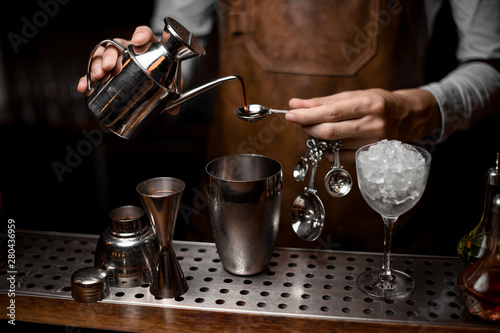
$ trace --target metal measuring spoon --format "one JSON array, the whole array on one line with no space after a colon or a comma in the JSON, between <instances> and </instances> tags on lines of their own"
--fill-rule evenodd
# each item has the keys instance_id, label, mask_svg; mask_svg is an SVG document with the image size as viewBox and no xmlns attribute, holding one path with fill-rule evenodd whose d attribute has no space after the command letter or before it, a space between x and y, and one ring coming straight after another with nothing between
<instances>
[{"instance_id":1,"label":"metal measuring spoon","mask_svg":"<svg viewBox=\"0 0 500 333\"><path fill-rule=\"evenodd\" d=\"M300 159L297 163L294 169L293 174L294 179L298 182L300 182L304 181L307 174L309 168L308 161L308 157L309 149L307 149L305 155L302 157Z\"/></svg>"},{"instance_id":2,"label":"metal measuring spoon","mask_svg":"<svg viewBox=\"0 0 500 333\"><path fill-rule=\"evenodd\" d=\"M257 104L251 104L246 106L241 107L235 110L235 115L240 118L248 122L254 122L260 120L264 118L269 114L278 113L284 114L288 112L287 110L279 110L270 108Z\"/></svg>"},{"instance_id":3,"label":"metal measuring spoon","mask_svg":"<svg viewBox=\"0 0 500 333\"><path fill-rule=\"evenodd\" d=\"M342 144L342 140L337 140L332 142L332 146L334 154L334 164L330 171L326 175L324 179L324 184L326 189L330 196L335 197L342 197L348 194L352 187L352 178L350 174L340 165L339 154L339 149Z\"/></svg>"},{"instance_id":4,"label":"metal measuring spoon","mask_svg":"<svg viewBox=\"0 0 500 333\"><path fill-rule=\"evenodd\" d=\"M302 239L308 241L315 241L319 236L323 227L325 216L325 209L323 203L317 195L314 186L318 162L320 161L324 150L326 147L326 142L316 142L315 138L311 138L307 141L311 164L311 172L308 185L301 194L296 197L292 204L291 215L292 227L295 233Z\"/></svg>"}]
</instances>

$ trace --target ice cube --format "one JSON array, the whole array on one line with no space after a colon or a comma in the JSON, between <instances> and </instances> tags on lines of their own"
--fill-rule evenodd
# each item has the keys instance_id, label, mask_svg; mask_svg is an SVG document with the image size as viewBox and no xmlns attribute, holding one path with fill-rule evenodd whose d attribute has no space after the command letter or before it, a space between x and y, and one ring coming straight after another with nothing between
<instances>
[{"instance_id":1,"label":"ice cube","mask_svg":"<svg viewBox=\"0 0 500 333\"><path fill-rule=\"evenodd\" d=\"M374 204L379 206L378 212L384 211L387 212L394 209L397 206L404 205L409 202L418 200L424 189L427 177L424 157L414 148L410 145L394 140L383 140L374 145L370 146L368 150L360 151L357 159L358 179L360 186L365 197Z\"/></svg>"}]
</instances>

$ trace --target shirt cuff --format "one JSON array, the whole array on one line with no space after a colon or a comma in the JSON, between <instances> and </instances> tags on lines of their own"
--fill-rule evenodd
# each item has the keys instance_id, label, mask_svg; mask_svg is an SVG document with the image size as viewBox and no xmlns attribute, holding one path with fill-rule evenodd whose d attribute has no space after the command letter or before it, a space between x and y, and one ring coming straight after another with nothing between
<instances>
[{"instance_id":1,"label":"shirt cuff","mask_svg":"<svg viewBox=\"0 0 500 333\"><path fill-rule=\"evenodd\" d=\"M438 135L435 139L436 143L442 142L454 132L466 130L473 124L478 121L495 112L500 106L500 73L491 66L483 62L476 61L463 64L453 71L440 81L421 86L420 88L428 91L433 94L438 103L441 114L441 128Z\"/></svg>"}]
</instances>

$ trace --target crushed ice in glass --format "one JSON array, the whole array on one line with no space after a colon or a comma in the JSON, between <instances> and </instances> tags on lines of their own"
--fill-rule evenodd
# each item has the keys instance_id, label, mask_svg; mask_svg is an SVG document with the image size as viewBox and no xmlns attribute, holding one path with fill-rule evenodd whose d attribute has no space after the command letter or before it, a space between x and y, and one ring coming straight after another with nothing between
<instances>
[{"instance_id":1,"label":"crushed ice in glass","mask_svg":"<svg viewBox=\"0 0 500 333\"><path fill-rule=\"evenodd\" d=\"M360 151L357 161L358 179L363 195L372 208L384 215L398 215L405 212L412 207L422 194L426 184L428 170L425 165L425 159L417 150L410 145L402 143L396 140L382 140L365 151Z\"/></svg>"}]
</instances>

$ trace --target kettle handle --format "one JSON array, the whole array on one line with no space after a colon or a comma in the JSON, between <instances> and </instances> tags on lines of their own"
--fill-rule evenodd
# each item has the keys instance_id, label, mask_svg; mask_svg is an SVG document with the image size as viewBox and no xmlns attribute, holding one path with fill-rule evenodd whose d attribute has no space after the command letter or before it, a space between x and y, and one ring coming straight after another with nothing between
<instances>
[{"instance_id":1,"label":"kettle handle","mask_svg":"<svg viewBox=\"0 0 500 333\"><path fill-rule=\"evenodd\" d=\"M112 39L104 39L104 40L97 44L91 52L89 59L87 70L87 89L91 91L90 71L93 58L94 54L96 51L102 44L107 43L111 43L123 52L124 52L126 48L120 43L117 42Z\"/></svg>"}]
</instances>

